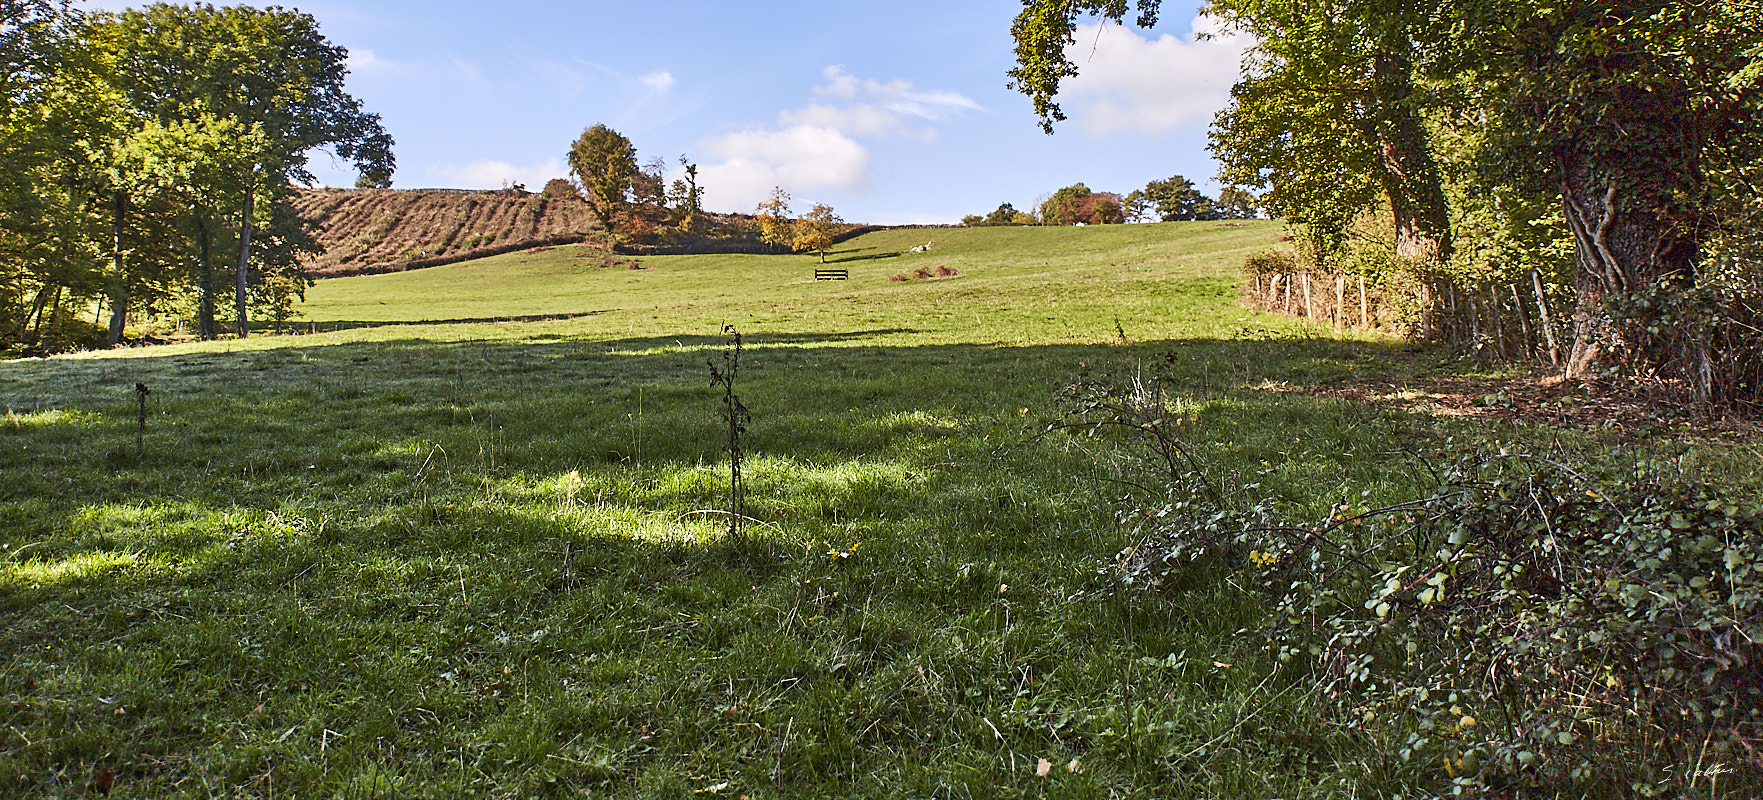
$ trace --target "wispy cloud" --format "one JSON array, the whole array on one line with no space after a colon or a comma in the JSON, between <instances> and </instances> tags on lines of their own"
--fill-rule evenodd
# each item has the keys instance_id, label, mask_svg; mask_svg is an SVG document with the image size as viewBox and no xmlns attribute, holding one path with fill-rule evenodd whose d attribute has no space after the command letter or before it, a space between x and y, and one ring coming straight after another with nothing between
<instances>
[{"instance_id":1,"label":"wispy cloud","mask_svg":"<svg viewBox=\"0 0 1763 800\"><path fill-rule=\"evenodd\" d=\"M429 68L419 63L399 61L380 57L373 49L357 48L348 51L345 63L352 75L376 78L388 78L407 81L424 77Z\"/></svg>"},{"instance_id":2,"label":"wispy cloud","mask_svg":"<svg viewBox=\"0 0 1763 800\"><path fill-rule=\"evenodd\" d=\"M1153 136L1184 129L1207 128L1217 111L1228 103L1230 89L1236 80L1242 53L1254 43L1250 37L1225 31L1214 18L1201 16L1194 19L1193 32L1211 34L1210 38L1182 37L1165 34L1153 40L1120 25L1080 25L1076 32L1076 42L1068 53L1080 72L1061 86L1061 99L1076 129L1102 135L1124 131Z\"/></svg>"},{"instance_id":3,"label":"wispy cloud","mask_svg":"<svg viewBox=\"0 0 1763 800\"><path fill-rule=\"evenodd\" d=\"M348 51L346 63L352 76L369 80L391 82L429 88L442 86L467 87L473 90L485 90L490 84L483 71L475 62L452 55L445 56L441 63L426 61L405 61L381 57L374 49L356 48Z\"/></svg>"},{"instance_id":4,"label":"wispy cloud","mask_svg":"<svg viewBox=\"0 0 1763 800\"><path fill-rule=\"evenodd\" d=\"M669 71L656 71L645 74L638 79L638 83L656 94L666 94L676 83L676 79Z\"/></svg>"},{"instance_id":5,"label":"wispy cloud","mask_svg":"<svg viewBox=\"0 0 1763 800\"><path fill-rule=\"evenodd\" d=\"M824 83L813 89L813 95L825 102L811 102L806 108L782 112L780 119L785 124L801 124L825 126L858 135L910 134L929 138L935 136L935 128L911 129L910 123L940 121L964 112L982 110L978 103L963 95L950 91L918 89L913 83L900 79L884 82L855 77L838 64L823 69Z\"/></svg>"},{"instance_id":6,"label":"wispy cloud","mask_svg":"<svg viewBox=\"0 0 1763 800\"><path fill-rule=\"evenodd\" d=\"M576 65L565 63L550 59L527 57L519 57L515 62L531 79L548 88L554 97L573 97L585 91L590 81L589 77Z\"/></svg>"}]
</instances>

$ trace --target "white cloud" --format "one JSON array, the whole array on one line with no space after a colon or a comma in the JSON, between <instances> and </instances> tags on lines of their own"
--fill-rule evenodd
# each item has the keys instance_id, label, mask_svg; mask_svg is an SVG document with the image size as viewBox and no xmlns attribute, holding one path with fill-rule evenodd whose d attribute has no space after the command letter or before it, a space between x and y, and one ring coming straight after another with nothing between
<instances>
[{"instance_id":1,"label":"white cloud","mask_svg":"<svg viewBox=\"0 0 1763 800\"><path fill-rule=\"evenodd\" d=\"M780 121L786 125L802 125L829 128L852 134L863 135L883 135L901 128L901 122L897 115L885 109L875 106L837 107L813 103L802 109L785 111L780 114Z\"/></svg>"},{"instance_id":2,"label":"white cloud","mask_svg":"<svg viewBox=\"0 0 1763 800\"><path fill-rule=\"evenodd\" d=\"M1127 131L1153 136L1181 129L1204 129L1228 102L1230 89L1236 80L1243 52L1254 43L1249 36L1225 32L1213 18L1201 16L1194 20L1193 31L1211 33L1212 39L1164 35L1152 40L1119 25L1080 25L1068 54L1080 72L1061 86L1061 99L1073 125L1088 132L1102 134Z\"/></svg>"},{"instance_id":3,"label":"white cloud","mask_svg":"<svg viewBox=\"0 0 1763 800\"><path fill-rule=\"evenodd\" d=\"M823 69L824 83L811 90L816 99L802 108L780 112L777 126L750 128L713 137L700 144L711 156L700 168L700 178L706 189L706 207L724 211L748 212L767 198L775 185L797 195L823 189L854 191L866 187L870 162L870 151L855 138L897 135L934 139L937 130L922 123L947 119L959 113L982 109L975 101L955 92L919 89L905 79L882 82L859 78L836 65Z\"/></svg>"},{"instance_id":4,"label":"white cloud","mask_svg":"<svg viewBox=\"0 0 1763 800\"><path fill-rule=\"evenodd\" d=\"M855 190L862 187L866 181L870 158L867 148L834 128L798 124L781 130L745 130L716 136L702 144L718 162L700 167L700 182L705 188L705 206L722 211L748 212L767 198L773 186L780 186L793 194L819 189Z\"/></svg>"},{"instance_id":5,"label":"white cloud","mask_svg":"<svg viewBox=\"0 0 1763 800\"><path fill-rule=\"evenodd\" d=\"M428 168L428 174L442 180L446 186L455 188L484 189L501 188L506 183L520 183L525 185L529 191L539 191L550 179L567 177L567 170L559 159L553 158L541 164L521 167L500 161L487 160L475 162L462 167L451 165Z\"/></svg>"},{"instance_id":6,"label":"white cloud","mask_svg":"<svg viewBox=\"0 0 1763 800\"><path fill-rule=\"evenodd\" d=\"M641 76L637 82L656 94L663 94L669 91L675 84L676 80L670 72L664 71L656 71Z\"/></svg>"}]
</instances>

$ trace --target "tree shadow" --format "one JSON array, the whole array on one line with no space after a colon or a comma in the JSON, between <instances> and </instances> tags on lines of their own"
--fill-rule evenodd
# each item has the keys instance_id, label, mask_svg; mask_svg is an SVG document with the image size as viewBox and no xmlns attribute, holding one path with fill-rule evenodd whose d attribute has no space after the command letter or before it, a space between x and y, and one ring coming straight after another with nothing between
<instances>
[{"instance_id":1,"label":"tree shadow","mask_svg":"<svg viewBox=\"0 0 1763 800\"><path fill-rule=\"evenodd\" d=\"M848 255L854 253L860 253L877 250L878 248L867 247L833 251L828 251L828 263L842 263L859 261L892 259L904 254L900 251L888 251L874 252L861 255ZM833 258L833 256L844 256L839 258Z\"/></svg>"}]
</instances>

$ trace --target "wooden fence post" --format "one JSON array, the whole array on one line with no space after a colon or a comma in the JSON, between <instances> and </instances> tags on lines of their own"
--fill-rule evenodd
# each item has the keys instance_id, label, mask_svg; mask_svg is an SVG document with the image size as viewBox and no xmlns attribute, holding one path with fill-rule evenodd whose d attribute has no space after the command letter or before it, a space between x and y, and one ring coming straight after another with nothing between
<instances>
[{"instance_id":1,"label":"wooden fence post","mask_svg":"<svg viewBox=\"0 0 1763 800\"><path fill-rule=\"evenodd\" d=\"M1358 282L1360 313L1360 325L1361 329L1369 330L1368 313L1368 309L1364 276L1362 274L1358 276Z\"/></svg>"}]
</instances>

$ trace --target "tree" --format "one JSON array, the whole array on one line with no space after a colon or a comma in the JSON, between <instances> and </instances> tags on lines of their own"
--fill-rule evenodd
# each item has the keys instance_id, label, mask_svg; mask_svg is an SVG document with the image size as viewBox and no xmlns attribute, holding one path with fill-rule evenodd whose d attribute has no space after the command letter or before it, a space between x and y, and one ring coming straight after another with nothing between
<instances>
[{"instance_id":1,"label":"tree","mask_svg":"<svg viewBox=\"0 0 1763 800\"><path fill-rule=\"evenodd\" d=\"M774 187L768 200L758 205L755 212L759 223L762 241L777 248L791 245L793 239L789 205L790 195L780 187Z\"/></svg>"},{"instance_id":2,"label":"tree","mask_svg":"<svg viewBox=\"0 0 1763 800\"><path fill-rule=\"evenodd\" d=\"M1016 218L1019 213L1010 202L1004 202L984 217L984 224L997 225L1015 224Z\"/></svg>"},{"instance_id":3,"label":"tree","mask_svg":"<svg viewBox=\"0 0 1763 800\"><path fill-rule=\"evenodd\" d=\"M1307 227L1317 253L1337 248L1353 220L1383 199L1395 227L1395 255L1440 264L1451 256L1449 217L1440 172L1420 117L1428 99L1416 87L1437 53L1427 42L1445 30L1427 8L1391 0L1215 0L1207 10L1256 38L1230 105L1220 114L1212 136L1212 148L1224 165L1221 175L1229 182L1270 188L1266 201L1278 214Z\"/></svg>"},{"instance_id":4,"label":"tree","mask_svg":"<svg viewBox=\"0 0 1763 800\"><path fill-rule=\"evenodd\" d=\"M1143 190L1143 198L1147 205L1153 208L1159 220L1164 222L1175 221L1209 220L1221 218L1212 200L1196 189L1192 182L1179 174L1168 179L1152 181Z\"/></svg>"},{"instance_id":5,"label":"tree","mask_svg":"<svg viewBox=\"0 0 1763 800\"><path fill-rule=\"evenodd\" d=\"M1124 205L1119 196L1112 193L1099 193L1094 195L1090 207L1089 221L1093 224L1121 224L1124 220L1123 211Z\"/></svg>"},{"instance_id":6,"label":"tree","mask_svg":"<svg viewBox=\"0 0 1763 800\"><path fill-rule=\"evenodd\" d=\"M1219 212L1224 219L1254 219L1259 217L1258 201L1253 194L1238 186L1226 186L1221 191L1216 205Z\"/></svg>"},{"instance_id":7,"label":"tree","mask_svg":"<svg viewBox=\"0 0 1763 800\"><path fill-rule=\"evenodd\" d=\"M603 124L596 124L586 129L572 145L568 157L571 172L583 188L594 216L609 233L613 231L614 221L626 208L633 181L638 171L634 146L627 138Z\"/></svg>"},{"instance_id":8,"label":"tree","mask_svg":"<svg viewBox=\"0 0 1763 800\"><path fill-rule=\"evenodd\" d=\"M698 165L689 162L685 155L680 155L679 162L683 169L683 176L673 182L668 195L672 222L681 232L690 233L694 231L699 217L702 213L702 202L703 190L697 183Z\"/></svg>"},{"instance_id":9,"label":"tree","mask_svg":"<svg viewBox=\"0 0 1763 800\"><path fill-rule=\"evenodd\" d=\"M1093 193L1084 183L1080 182L1060 189L1039 206L1039 215L1044 224L1053 225L1074 225L1080 222L1088 223L1087 202Z\"/></svg>"},{"instance_id":10,"label":"tree","mask_svg":"<svg viewBox=\"0 0 1763 800\"><path fill-rule=\"evenodd\" d=\"M112 50L118 86L138 113L166 124L206 117L213 125L225 120L237 124L238 139L227 149L238 156L216 180L230 183L230 201L216 199L213 211L234 221L238 252L234 274L235 327L239 336L248 336L253 263L260 281L266 270L291 266L254 260L253 234L273 217L271 209L289 194L292 182L311 183L306 154L323 146L357 165L363 183L385 186L395 168L391 140L376 115L363 111L359 102L343 90L348 52L325 39L312 16L288 9L157 5L96 18L92 35ZM203 303L203 335L212 336L212 302ZM208 239L211 225L224 224L218 216L200 222L199 236Z\"/></svg>"},{"instance_id":11,"label":"tree","mask_svg":"<svg viewBox=\"0 0 1763 800\"><path fill-rule=\"evenodd\" d=\"M1224 164L1223 177L1233 183L1271 188L1267 201L1276 214L1312 228L1312 237L1330 245L1343 239L1347 225L1384 193L1395 218L1401 255L1441 261L1449 257L1448 222L1439 176L1420 123L1413 81L1419 57L1413 38L1440 30L1424 7L1387 0L1212 0L1206 11L1257 37L1229 107L1221 113L1213 133L1213 150ZM1079 72L1067 54L1079 16L1094 15L1120 23L1129 11L1127 0L1027 0L1013 27L1018 65L1010 71L1013 87L1029 96L1046 132L1066 116L1054 100L1063 80ZM1137 25L1149 28L1158 22L1159 0L1137 0Z\"/></svg>"},{"instance_id":12,"label":"tree","mask_svg":"<svg viewBox=\"0 0 1763 800\"><path fill-rule=\"evenodd\" d=\"M1756 326L1756 303L1730 293L1710 301L1701 243L1721 229L1717 214L1735 190L1727 177L1756 164L1763 149L1760 125L1763 37L1754 0L1468 1L1418 4L1379 0L1213 0L1205 9L1257 38L1232 99L1213 130L1213 146L1229 183L1266 188L1266 210L1302 225L1318 254L1340 244L1351 221L1382 203L1395 225L1395 254L1437 265L1452 259L1451 213L1438 163L1440 140L1454 126L1481 129L1481 151L1460 158L1493 182L1463 196L1554 194L1573 240L1576 338L1566 375L1584 377L1605 366L1624 365L1636 375L1678 376L1704 400L1748 392L1755 403L1763 389L1716 373L1755 358L1727 351ZM1077 18L1088 13L1119 21L1128 9L1126 0L1029 0L1012 29L1018 46L1014 85L1032 98L1045 130L1064 117L1054 100L1062 80L1077 73L1067 54ZM1140 26L1157 22L1157 0L1137 0Z\"/></svg>"},{"instance_id":13,"label":"tree","mask_svg":"<svg viewBox=\"0 0 1763 800\"><path fill-rule=\"evenodd\" d=\"M1134 223L1143 221L1149 213L1150 203L1142 190L1133 190L1126 195L1122 202L1122 212L1125 223Z\"/></svg>"},{"instance_id":14,"label":"tree","mask_svg":"<svg viewBox=\"0 0 1763 800\"><path fill-rule=\"evenodd\" d=\"M632 178L629 194L630 201L621 217L625 233L638 241L645 241L669 220L671 215L667 205L668 201L664 174L665 162L657 158L639 168Z\"/></svg>"},{"instance_id":15,"label":"tree","mask_svg":"<svg viewBox=\"0 0 1763 800\"><path fill-rule=\"evenodd\" d=\"M1057 191L1039 206L1042 223L1052 225L1105 224L1117 224L1123 221L1123 201L1120 195L1108 192L1094 192L1081 182Z\"/></svg>"},{"instance_id":16,"label":"tree","mask_svg":"<svg viewBox=\"0 0 1763 800\"><path fill-rule=\"evenodd\" d=\"M1763 388L1722 373L1718 365L1756 359L1757 336L1717 345L1717 328L1756 329L1756 299L1689 311L1713 277L1705 268L1702 244L1722 230L1719 212L1731 195L1729 177L1753 170L1763 156L1763 74L1756 61L1763 44L1756 3L1739 0L1688 3L1638 0L1494 3L1489 0L1464 0L1458 6L1465 37L1452 43L1456 69L1487 87L1477 100L1505 137L1498 145L1501 163L1516 177L1540 164L1542 184L1555 186L1575 245L1575 342L1566 369L1570 377L1589 375L1614 358L1645 371L1680 376L1705 400L1763 397ZM1748 355L1720 351L1733 347L1752 349Z\"/></svg>"},{"instance_id":17,"label":"tree","mask_svg":"<svg viewBox=\"0 0 1763 800\"><path fill-rule=\"evenodd\" d=\"M960 223L965 227L977 227L985 225L985 218L976 214L964 215Z\"/></svg>"},{"instance_id":18,"label":"tree","mask_svg":"<svg viewBox=\"0 0 1763 800\"><path fill-rule=\"evenodd\" d=\"M791 243L792 249L797 252L818 251L820 263L825 263L826 250L834 244L838 225L843 221L835 215L832 208L823 204L817 204L795 223L793 237Z\"/></svg>"}]
</instances>

